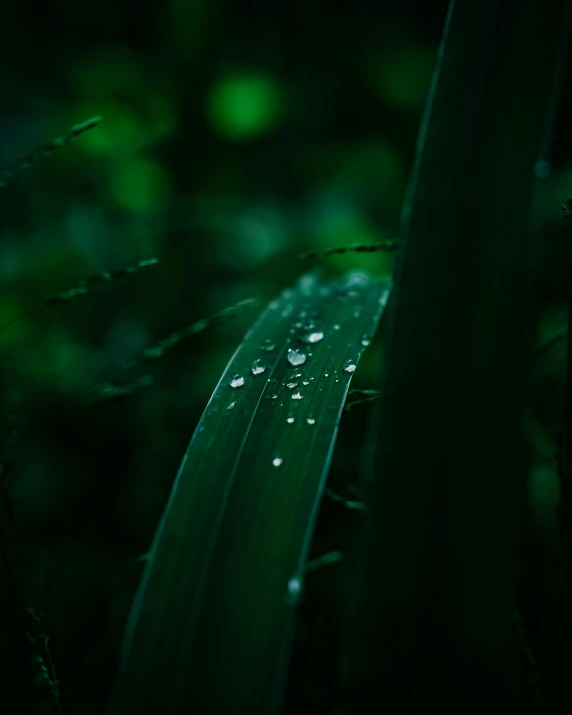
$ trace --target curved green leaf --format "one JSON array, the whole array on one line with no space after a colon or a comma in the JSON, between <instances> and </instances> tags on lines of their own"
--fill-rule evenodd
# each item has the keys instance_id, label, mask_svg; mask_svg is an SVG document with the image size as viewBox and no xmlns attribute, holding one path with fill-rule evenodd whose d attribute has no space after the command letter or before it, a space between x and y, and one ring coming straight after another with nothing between
<instances>
[{"instance_id":1,"label":"curved green leaf","mask_svg":"<svg viewBox=\"0 0 572 715\"><path fill-rule=\"evenodd\" d=\"M151 554L128 624L120 672L107 715L128 713L174 715L193 712L202 715L266 715L279 710L289 654L294 609L301 594L305 564L342 410L353 371L379 320L389 293L389 283L372 281L362 274L353 274L330 284L310 273L268 306L233 356L212 397L189 445L152 547Z\"/></svg>"}]
</instances>

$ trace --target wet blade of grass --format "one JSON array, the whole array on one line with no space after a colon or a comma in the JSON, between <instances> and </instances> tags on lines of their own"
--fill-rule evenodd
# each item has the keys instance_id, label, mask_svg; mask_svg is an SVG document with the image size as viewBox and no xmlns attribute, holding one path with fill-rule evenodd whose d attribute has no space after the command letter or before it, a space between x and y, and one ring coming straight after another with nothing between
<instances>
[{"instance_id":1,"label":"wet blade of grass","mask_svg":"<svg viewBox=\"0 0 572 715\"><path fill-rule=\"evenodd\" d=\"M175 715L190 712L202 715L269 715L280 710L281 694L287 672L293 615L302 590L305 564L341 414L353 371L378 322L389 293L389 285L355 274L331 284L309 274L271 303L240 345L216 388L188 448L151 549L151 557L141 583L128 625L119 675L107 713L113 715L128 713Z\"/></svg>"},{"instance_id":2,"label":"wet blade of grass","mask_svg":"<svg viewBox=\"0 0 572 715\"><path fill-rule=\"evenodd\" d=\"M420 132L417 154L404 207L391 304L388 308L380 414L372 481L365 496L363 543L369 545L362 572L366 584L355 606L357 626L350 658L349 681L354 715L370 714L372 702L389 711L398 702L400 712L470 712L522 710L530 696L521 676L513 614L519 601L526 462L521 433L523 394L523 357L529 348L527 263L530 232L529 213L537 178L546 171L557 95L554 82L563 30L569 31L564 0L485 0L474 2L451 1L437 66Z\"/></svg>"}]
</instances>

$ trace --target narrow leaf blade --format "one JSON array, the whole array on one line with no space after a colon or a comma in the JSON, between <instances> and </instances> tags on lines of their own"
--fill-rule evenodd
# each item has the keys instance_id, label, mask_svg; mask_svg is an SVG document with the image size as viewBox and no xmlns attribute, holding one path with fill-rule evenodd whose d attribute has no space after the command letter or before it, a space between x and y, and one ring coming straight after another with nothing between
<instances>
[{"instance_id":1,"label":"narrow leaf blade","mask_svg":"<svg viewBox=\"0 0 572 715\"><path fill-rule=\"evenodd\" d=\"M294 610L302 588L304 568L343 407L353 371L380 318L389 293L389 285L354 274L336 283L327 283L310 274L268 307L232 358L207 407L186 454L157 534L127 629L123 660L108 715L130 712L171 715L194 712L204 715L229 715L242 711L257 715L279 712L289 653ZM261 365L263 360L264 372L253 374Z\"/></svg>"}]
</instances>

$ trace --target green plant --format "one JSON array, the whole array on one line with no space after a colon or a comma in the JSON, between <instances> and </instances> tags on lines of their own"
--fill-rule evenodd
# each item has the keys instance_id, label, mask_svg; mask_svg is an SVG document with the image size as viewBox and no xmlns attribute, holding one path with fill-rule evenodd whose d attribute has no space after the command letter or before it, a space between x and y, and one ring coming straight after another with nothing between
<instances>
[{"instance_id":1,"label":"green plant","mask_svg":"<svg viewBox=\"0 0 572 715\"><path fill-rule=\"evenodd\" d=\"M456 2L452 0L418 145L399 241L328 249L326 254L398 249L395 282L354 274L333 282L319 273L307 274L265 309L231 359L190 442L149 554L132 562L145 568L127 627L124 648L107 715L141 714L268 715L282 710L293 636L307 573L343 563L353 575L346 599L354 608L340 652L345 703L353 715L381 711L420 712L507 710L560 713L569 705L564 696L570 661L564 640L569 637L569 556L564 548L556 557L567 578L555 585L555 620L527 604L520 577L534 578L536 561L520 549L524 536L542 551L539 535L527 522L528 453L520 430L524 412L534 448L550 453L552 445L546 426L526 405L525 361L535 353L528 311L528 209L534 198L534 168L547 161L558 87L553 81L568 23L569 3ZM373 400L376 411L368 436L369 464L351 498L326 486L327 471L350 380L363 349L369 347L392 288L383 331L382 375L378 389L357 391L358 402ZM352 552L332 551L307 560L322 496L356 513L361 527ZM206 321L176 332L132 361L157 357L180 340L217 321ZM149 381L142 377L120 387L106 383L95 390L94 399L123 398ZM564 624L551 652L526 634L531 621L554 632ZM563 485L570 479L566 465L561 474ZM528 46L534 33L537 55Z\"/></svg>"}]
</instances>

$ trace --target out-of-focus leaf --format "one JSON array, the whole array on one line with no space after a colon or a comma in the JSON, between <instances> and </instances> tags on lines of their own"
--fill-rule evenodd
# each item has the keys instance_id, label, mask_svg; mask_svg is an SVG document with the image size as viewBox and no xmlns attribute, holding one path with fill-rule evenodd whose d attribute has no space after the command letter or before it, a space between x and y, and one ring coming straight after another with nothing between
<instances>
[{"instance_id":1,"label":"out-of-focus leaf","mask_svg":"<svg viewBox=\"0 0 572 715\"><path fill-rule=\"evenodd\" d=\"M536 187L549 165L564 35L569 29L568 0L483 0L476 2L451 1L418 141L417 152L404 205L395 269L395 285L388 311L375 455L364 498L362 576L365 584L354 604L357 626L349 649L348 696L354 715L365 715L377 699L380 711L433 712L523 711L530 698L512 615L521 597L523 518L526 507L527 464L521 429L524 398L524 357L531 353L532 331L528 325L530 216ZM545 667L563 687L564 649L556 646ZM540 633L548 623L541 616L536 625Z\"/></svg>"}]
</instances>

